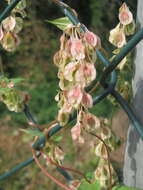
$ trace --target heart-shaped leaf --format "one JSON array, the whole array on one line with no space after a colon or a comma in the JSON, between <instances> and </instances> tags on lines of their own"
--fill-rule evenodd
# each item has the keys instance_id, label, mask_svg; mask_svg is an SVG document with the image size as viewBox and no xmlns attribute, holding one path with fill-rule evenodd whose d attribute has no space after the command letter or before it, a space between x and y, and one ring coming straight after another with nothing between
<instances>
[{"instance_id":1,"label":"heart-shaped leaf","mask_svg":"<svg viewBox=\"0 0 143 190\"><path fill-rule=\"evenodd\" d=\"M48 20L46 21L48 22L55 25L60 29L64 31L70 23L71 24L72 24L70 20L69 21L68 17L61 17L63 18L56 19L52 21Z\"/></svg>"}]
</instances>

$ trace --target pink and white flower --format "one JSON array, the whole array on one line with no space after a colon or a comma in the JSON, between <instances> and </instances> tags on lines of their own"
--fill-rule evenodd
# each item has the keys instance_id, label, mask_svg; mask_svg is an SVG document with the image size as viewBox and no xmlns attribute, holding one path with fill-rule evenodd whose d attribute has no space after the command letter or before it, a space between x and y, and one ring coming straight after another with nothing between
<instances>
[{"instance_id":1,"label":"pink and white flower","mask_svg":"<svg viewBox=\"0 0 143 190\"><path fill-rule=\"evenodd\" d=\"M80 83L83 87L87 85L96 78L96 70L94 66L94 64L90 63L82 63L77 71L75 75L75 79L77 82L81 82Z\"/></svg>"},{"instance_id":2,"label":"pink and white flower","mask_svg":"<svg viewBox=\"0 0 143 190\"><path fill-rule=\"evenodd\" d=\"M13 31L16 25L16 21L14 17L12 16L10 16L8 17L2 21L2 24L5 31Z\"/></svg>"},{"instance_id":3,"label":"pink and white flower","mask_svg":"<svg viewBox=\"0 0 143 190\"><path fill-rule=\"evenodd\" d=\"M85 31L84 37L86 41L90 46L95 47L101 47L101 42L99 37L92 32L88 31L86 33Z\"/></svg>"},{"instance_id":4,"label":"pink and white flower","mask_svg":"<svg viewBox=\"0 0 143 190\"><path fill-rule=\"evenodd\" d=\"M111 43L117 47L119 48L123 47L126 43L126 39L123 29L120 28L120 25L118 25L118 26L110 31L110 34L109 39L110 43Z\"/></svg>"},{"instance_id":5,"label":"pink and white flower","mask_svg":"<svg viewBox=\"0 0 143 190\"><path fill-rule=\"evenodd\" d=\"M81 134L81 124L78 122L71 130L72 140L74 141L78 141L79 138Z\"/></svg>"},{"instance_id":6,"label":"pink and white flower","mask_svg":"<svg viewBox=\"0 0 143 190\"><path fill-rule=\"evenodd\" d=\"M90 113L84 113L83 116L83 121L84 125L87 129L92 131L93 130L98 130L100 127L100 120L94 115Z\"/></svg>"},{"instance_id":7,"label":"pink and white flower","mask_svg":"<svg viewBox=\"0 0 143 190\"><path fill-rule=\"evenodd\" d=\"M65 46L64 52L66 53L64 53L66 57L70 57L71 55L71 47L72 43L70 38L69 40L66 41Z\"/></svg>"},{"instance_id":8,"label":"pink and white flower","mask_svg":"<svg viewBox=\"0 0 143 190\"><path fill-rule=\"evenodd\" d=\"M63 76L64 74L65 79L69 81L73 81L73 74L77 67L77 63L75 62L71 62L69 63L65 66Z\"/></svg>"},{"instance_id":9,"label":"pink and white flower","mask_svg":"<svg viewBox=\"0 0 143 190\"><path fill-rule=\"evenodd\" d=\"M78 108L78 107L80 104L82 100L83 95L83 91L79 85L75 86L74 88L67 92L67 99L69 104L76 108Z\"/></svg>"},{"instance_id":10,"label":"pink and white flower","mask_svg":"<svg viewBox=\"0 0 143 190\"><path fill-rule=\"evenodd\" d=\"M75 38L71 39L71 54L75 59L80 60L85 58L85 48L83 44L81 39L78 39Z\"/></svg>"},{"instance_id":11,"label":"pink and white flower","mask_svg":"<svg viewBox=\"0 0 143 190\"><path fill-rule=\"evenodd\" d=\"M82 102L81 100L82 105L86 107L87 108L91 108L93 105L93 100L91 95L85 92L84 91L82 98Z\"/></svg>"},{"instance_id":12,"label":"pink and white flower","mask_svg":"<svg viewBox=\"0 0 143 190\"><path fill-rule=\"evenodd\" d=\"M119 19L121 24L126 25L131 24L133 21L133 16L128 7L125 2L124 4L123 2L123 4L119 10Z\"/></svg>"},{"instance_id":13,"label":"pink and white flower","mask_svg":"<svg viewBox=\"0 0 143 190\"><path fill-rule=\"evenodd\" d=\"M69 103L66 102L63 106L63 109L65 112L70 114L71 113L73 108L72 107Z\"/></svg>"}]
</instances>

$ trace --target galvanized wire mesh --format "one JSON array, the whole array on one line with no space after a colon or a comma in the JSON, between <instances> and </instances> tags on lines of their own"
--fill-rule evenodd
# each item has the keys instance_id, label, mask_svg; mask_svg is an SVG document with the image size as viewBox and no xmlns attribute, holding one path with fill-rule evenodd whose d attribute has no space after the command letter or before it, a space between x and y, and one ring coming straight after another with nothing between
<instances>
[{"instance_id":1,"label":"galvanized wire mesh","mask_svg":"<svg viewBox=\"0 0 143 190\"><path fill-rule=\"evenodd\" d=\"M96 49L96 53L101 62L105 65L105 69L100 78L99 81L103 88L104 89L102 93L93 97L94 105L98 104L101 101L110 94L111 95L112 95L121 106L127 114L134 127L135 127L139 134L142 139L143 139L143 127L134 112L134 111L123 98L115 89L115 88L117 81L116 71L115 70L118 65L121 61L143 38L143 28L138 31L126 45L122 48L120 52L111 62L103 56L100 50ZM1 175L0 176L0 181L6 179L18 171L34 162L34 158L33 157L21 163L6 173ZM57 4L65 16L67 16L74 25L79 25L80 23L77 17L74 16L71 11L63 4L58 3L60 4ZM4 10L0 15L0 23L6 18L15 7L21 0L13 0ZM40 138L31 146L36 150L41 150L39 149L45 145L46 139L44 135ZM25 105L24 113L30 122L31 121L36 124L36 122L33 118L29 110L28 105ZM62 126L58 125L57 125L49 131L48 136L49 138L58 132L58 131L62 129ZM68 180L70 180L73 178L66 171L60 168L57 168L60 173ZM85 89L88 91L95 85L94 81L89 88ZM69 123L72 119L76 119L76 116L71 116ZM110 75L110 82L107 83L106 80ZM84 28L81 24L81 30L84 31ZM37 157L39 157L41 153L37 153Z\"/></svg>"}]
</instances>

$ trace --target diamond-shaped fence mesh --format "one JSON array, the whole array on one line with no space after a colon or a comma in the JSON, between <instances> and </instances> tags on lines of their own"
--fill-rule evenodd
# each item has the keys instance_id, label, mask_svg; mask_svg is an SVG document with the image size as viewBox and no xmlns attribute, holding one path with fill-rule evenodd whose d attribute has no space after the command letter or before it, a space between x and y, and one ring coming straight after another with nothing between
<instances>
[{"instance_id":1,"label":"diamond-shaped fence mesh","mask_svg":"<svg viewBox=\"0 0 143 190\"><path fill-rule=\"evenodd\" d=\"M121 106L127 114L134 127L135 127L139 134L142 139L143 139L143 127L134 112L134 111L128 104L124 99L115 89L117 81L116 71L115 70L118 65L125 56L143 39L143 29L142 27L132 38L121 50L111 62L103 56L100 50L96 49L96 53L101 62L105 65L105 69L102 74L98 82L101 84L104 90L100 94L93 97L94 105L98 104L101 101L110 94L111 95L112 95ZM65 16L67 16L74 25L81 25L81 29L84 33L85 28L80 23L78 19L64 4L59 3L57 3L61 1L53 0L52 1L56 4L57 4ZM6 173L2 175L0 175L0 181L6 179L18 171L34 162L34 158L33 157L21 163ZM6 18L15 7L21 0L13 0L3 11L0 15L0 23ZM38 152L39 149L44 146L46 139L44 135L40 138L31 146L37 151L37 157L41 156L40 155L40 152ZM25 105L24 113L28 120L36 124L36 122L33 118L31 114L27 105ZM63 128L61 127L63 126L57 125L49 131L48 136L49 138ZM56 169L68 180L72 180L72 178L68 172L63 169L59 168ZM95 84L95 82L93 82L86 90L88 91L92 89L92 88ZM76 116L71 116L70 121L77 118L76 117ZM110 77L110 82L106 82L108 77Z\"/></svg>"}]
</instances>

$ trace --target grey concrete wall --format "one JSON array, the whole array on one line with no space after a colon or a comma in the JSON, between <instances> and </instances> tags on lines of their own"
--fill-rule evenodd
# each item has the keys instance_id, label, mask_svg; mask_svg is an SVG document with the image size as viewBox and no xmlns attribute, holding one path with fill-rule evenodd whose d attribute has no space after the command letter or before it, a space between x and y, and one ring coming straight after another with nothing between
<instances>
[{"instance_id":1,"label":"grey concrete wall","mask_svg":"<svg viewBox=\"0 0 143 190\"><path fill-rule=\"evenodd\" d=\"M135 187L143 189L143 142L140 138L138 134L131 124L130 124L128 132L127 142L126 147L124 163L124 169L123 173L124 177L124 183L128 186ZM136 113L143 125L143 40L137 45L136 49L136 53L134 62L135 68L134 72L134 77L132 82L133 90L133 106ZM139 27L143 27L143 0L138 0L137 19L137 23L141 26Z\"/></svg>"}]
</instances>

